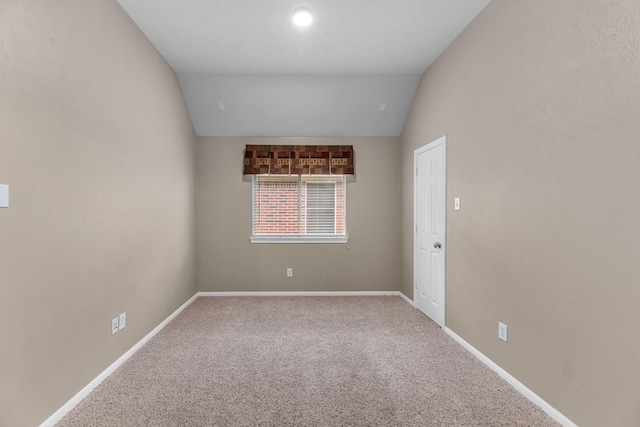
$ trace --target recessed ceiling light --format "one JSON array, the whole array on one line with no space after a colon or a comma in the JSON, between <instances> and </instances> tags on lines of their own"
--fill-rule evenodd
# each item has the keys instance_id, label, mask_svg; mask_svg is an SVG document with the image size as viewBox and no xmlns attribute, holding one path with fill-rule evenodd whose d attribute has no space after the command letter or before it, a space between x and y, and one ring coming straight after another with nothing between
<instances>
[{"instance_id":1,"label":"recessed ceiling light","mask_svg":"<svg viewBox=\"0 0 640 427\"><path fill-rule=\"evenodd\" d=\"M295 25L301 27L305 27L311 24L313 20L313 16L311 12L308 8L303 7L295 10L292 18Z\"/></svg>"}]
</instances>

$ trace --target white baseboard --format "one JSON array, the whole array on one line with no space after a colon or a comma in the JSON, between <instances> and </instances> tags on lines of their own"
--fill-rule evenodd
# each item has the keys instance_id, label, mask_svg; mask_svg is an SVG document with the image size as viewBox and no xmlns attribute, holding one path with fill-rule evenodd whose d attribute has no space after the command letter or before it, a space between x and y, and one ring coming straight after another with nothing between
<instances>
[{"instance_id":1,"label":"white baseboard","mask_svg":"<svg viewBox=\"0 0 640 427\"><path fill-rule=\"evenodd\" d=\"M270 296L401 296L401 293L397 291L282 291L268 292L199 292L198 296L206 297L257 296L265 297Z\"/></svg>"},{"instance_id":2,"label":"white baseboard","mask_svg":"<svg viewBox=\"0 0 640 427\"><path fill-rule=\"evenodd\" d=\"M545 412L559 423L565 427L576 427L578 426L557 410L503 369L447 327L443 330L455 340L506 381L533 403L541 408Z\"/></svg>"},{"instance_id":3,"label":"white baseboard","mask_svg":"<svg viewBox=\"0 0 640 427\"><path fill-rule=\"evenodd\" d=\"M273 292L199 292L197 296L208 297L220 297L253 296L260 296L264 297L271 296L398 296L411 306L415 308L415 303L401 292L397 291L279 291Z\"/></svg>"},{"instance_id":4,"label":"white baseboard","mask_svg":"<svg viewBox=\"0 0 640 427\"><path fill-rule=\"evenodd\" d=\"M405 295L401 292L398 292L398 296L402 298L402 299L410 305L415 308L415 303Z\"/></svg>"},{"instance_id":5,"label":"white baseboard","mask_svg":"<svg viewBox=\"0 0 640 427\"><path fill-rule=\"evenodd\" d=\"M195 294L161 323L113 363L98 376L73 397L63 406L40 425L40 427L52 427L91 392L97 386L119 367L163 328L198 297L198 294Z\"/></svg>"}]
</instances>

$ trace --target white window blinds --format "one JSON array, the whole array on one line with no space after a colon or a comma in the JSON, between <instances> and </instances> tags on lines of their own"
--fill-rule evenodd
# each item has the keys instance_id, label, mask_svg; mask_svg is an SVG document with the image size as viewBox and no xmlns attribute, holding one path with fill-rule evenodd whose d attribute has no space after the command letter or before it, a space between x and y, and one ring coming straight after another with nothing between
<instances>
[{"instance_id":1,"label":"white window blinds","mask_svg":"<svg viewBox=\"0 0 640 427\"><path fill-rule=\"evenodd\" d=\"M306 182L306 207L305 211L306 215L305 221L307 234L335 234L336 230L336 185L332 182Z\"/></svg>"}]
</instances>

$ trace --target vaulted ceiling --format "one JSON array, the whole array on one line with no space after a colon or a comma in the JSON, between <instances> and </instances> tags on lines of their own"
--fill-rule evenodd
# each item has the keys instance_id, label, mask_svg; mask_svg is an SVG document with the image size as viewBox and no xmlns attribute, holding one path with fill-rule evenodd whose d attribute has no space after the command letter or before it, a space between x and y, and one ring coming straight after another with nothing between
<instances>
[{"instance_id":1,"label":"vaulted ceiling","mask_svg":"<svg viewBox=\"0 0 640 427\"><path fill-rule=\"evenodd\" d=\"M396 136L400 134L422 73L491 0L117 0L176 72L197 134L224 136ZM294 27L291 20L292 11L302 6L309 8L315 17L312 25L305 28Z\"/></svg>"}]
</instances>

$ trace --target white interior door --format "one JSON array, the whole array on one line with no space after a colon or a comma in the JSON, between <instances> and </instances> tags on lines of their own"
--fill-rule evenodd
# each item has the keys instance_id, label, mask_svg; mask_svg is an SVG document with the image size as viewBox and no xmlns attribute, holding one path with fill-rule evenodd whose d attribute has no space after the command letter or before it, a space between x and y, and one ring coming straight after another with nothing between
<instances>
[{"instance_id":1,"label":"white interior door","mask_svg":"<svg viewBox=\"0 0 640 427\"><path fill-rule=\"evenodd\" d=\"M414 215L414 302L418 308L439 325L444 328L445 318L445 261L446 241L445 237L446 225L446 135L414 151L415 174L414 197L415 210Z\"/></svg>"}]
</instances>

